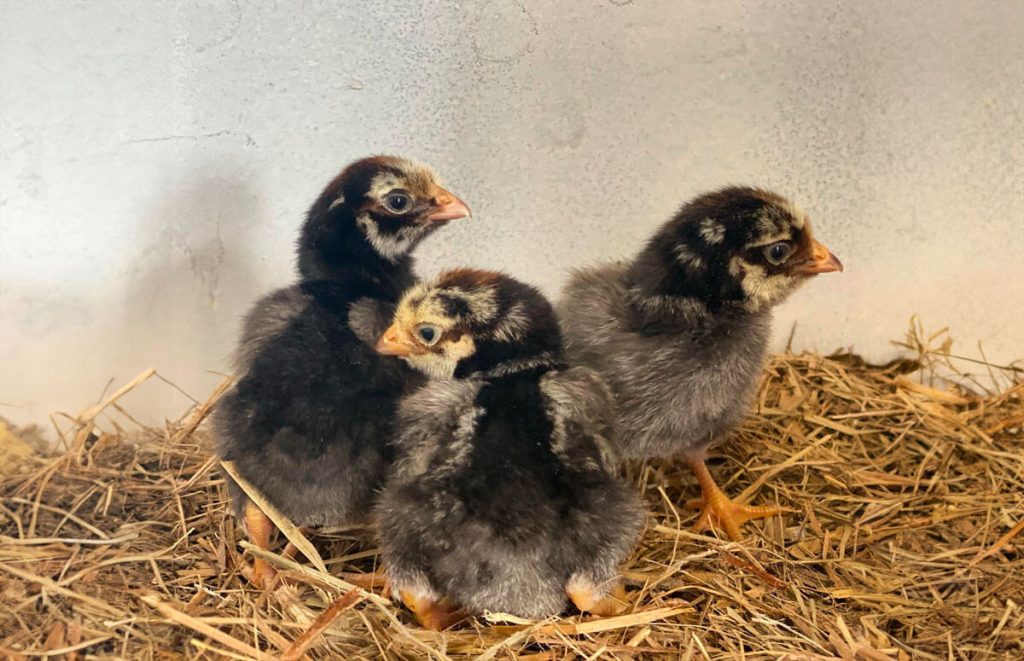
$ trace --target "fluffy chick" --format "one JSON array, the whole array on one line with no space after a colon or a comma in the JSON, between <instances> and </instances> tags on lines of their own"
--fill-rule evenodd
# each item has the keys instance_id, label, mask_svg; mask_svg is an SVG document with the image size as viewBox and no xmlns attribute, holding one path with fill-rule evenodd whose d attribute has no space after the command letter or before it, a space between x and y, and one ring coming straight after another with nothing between
<instances>
[{"instance_id":1,"label":"fluffy chick","mask_svg":"<svg viewBox=\"0 0 1024 661\"><path fill-rule=\"evenodd\" d=\"M739 539L741 522L778 513L778 508L750 508L732 502L717 488L703 460L707 448L737 427L749 410L765 360L770 330L771 309L815 274L842 270L842 264L813 237L807 213L777 194L758 189L735 187L699 196L687 204L655 233L635 260L576 271L565 288L558 307L570 364L592 367L607 380L617 400L622 434L620 452L625 458L642 459L682 455L694 471L704 497L688 505L703 509L697 527L721 527L733 539Z\"/></svg>"},{"instance_id":2,"label":"fluffy chick","mask_svg":"<svg viewBox=\"0 0 1024 661\"><path fill-rule=\"evenodd\" d=\"M431 377L427 385L402 401L396 446L399 455L378 505L377 517L383 560L395 589L423 625L440 630L454 621L446 604L458 604L470 612L499 611L540 619L562 611L568 596L579 609L605 615L625 608L617 567L632 549L644 516L637 497L610 474L614 417L612 396L599 376L585 368L564 369L559 329L551 304L535 289L500 273L456 269L410 291L401 301L394 322L377 344L381 353L398 356Z\"/></svg>"},{"instance_id":3,"label":"fluffy chick","mask_svg":"<svg viewBox=\"0 0 1024 661\"><path fill-rule=\"evenodd\" d=\"M272 293L256 303L247 316L235 358L238 381L219 403L213 419L219 457L234 462L239 474L254 485L268 501L299 526L348 526L366 521L393 454L388 444L398 401L422 377L395 361L379 356L373 346L386 325L402 292L415 283L410 252L419 242L448 221L470 215L464 203L442 187L431 169L398 157L372 157L352 163L330 182L309 210L298 246L299 284ZM254 543L266 548L274 526L230 478L229 487L235 508ZM259 584L273 574L266 562L255 561L254 581Z\"/></svg>"}]
</instances>

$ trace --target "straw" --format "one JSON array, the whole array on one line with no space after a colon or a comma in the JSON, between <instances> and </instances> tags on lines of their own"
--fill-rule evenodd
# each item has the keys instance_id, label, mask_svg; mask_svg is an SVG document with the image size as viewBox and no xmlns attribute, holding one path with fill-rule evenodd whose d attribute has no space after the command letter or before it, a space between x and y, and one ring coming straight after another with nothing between
<instances>
[{"instance_id":1,"label":"straw","mask_svg":"<svg viewBox=\"0 0 1024 661\"><path fill-rule=\"evenodd\" d=\"M684 463L664 460L627 469L649 508L646 531L623 570L630 602L627 614L602 619L572 613L536 623L498 614L477 617L444 634L421 630L398 604L352 584L371 585L380 563L370 531L301 531L287 524L269 552L250 546L232 516L205 420L228 381L176 421L159 428L141 428L117 405L121 397L156 374L148 369L78 416L53 416L76 422L63 432L70 454L25 454L24 444L2 443L0 486L0 656L52 658L120 657L255 658L621 659L632 658L749 659L1024 659L1024 370L956 357L946 332L927 334L916 319L910 332L899 344L906 356L885 365L870 365L853 353L777 355L768 362L753 414L741 430L711 452L710 469L727 493L752 504L779 504L789 512L745 526L742 544L690 530L696 515L680 507L698 491ZM267 592L254 588L246 578L254 554L278 566L280 580ZM281 555L290 539L306 558ZM5 438L29 432L6 426Z\"/></svg>"}]
</instances>

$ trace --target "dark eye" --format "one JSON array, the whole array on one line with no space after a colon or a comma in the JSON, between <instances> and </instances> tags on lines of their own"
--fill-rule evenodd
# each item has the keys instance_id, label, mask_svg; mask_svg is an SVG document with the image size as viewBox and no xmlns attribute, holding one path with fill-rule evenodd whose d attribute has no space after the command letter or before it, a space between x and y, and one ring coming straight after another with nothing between
<instances>
[{"instance_id":1,"label":"dark eye","mask_svg":"<svg viewBox=\"0 0 1024 661\"><path fill-rule=\"evenodd\" d=\"M792 245L788 242L783 241L772 244L768 246L764 249L764 256L772 265L780 265L789 257L792 251Z\"/></svg>"},{"instance_id":2,"label":"dark eye","mask_svg":"<svg viewBox=\"0 0 1024 661\"><path fill-rule=\"evenodd\" d=\"M439 328L429 324L422 324L416 328L416 332L419 338L425 345L430 346L436 343L440 336Z\"/></svg>"},{"instance_id":3,"label":"dark eye","mask_svg":"<svg viewBox=\"0 0 1024 661\"><path fill-rule=\"evenodd\" d=\"M384 198L384 205L391 213L402 214L408 212L412 206L412 200L408 193L401 191L393 191Z\"/></svg>"}]
</instances>

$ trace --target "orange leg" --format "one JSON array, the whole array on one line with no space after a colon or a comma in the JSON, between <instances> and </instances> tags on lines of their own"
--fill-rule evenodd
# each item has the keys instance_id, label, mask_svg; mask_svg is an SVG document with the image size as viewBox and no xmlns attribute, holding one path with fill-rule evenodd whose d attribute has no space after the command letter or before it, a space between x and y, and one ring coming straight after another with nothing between
<instances>
[{"instance_id":1,"label":"orange leg","mask_svg":"<svg viewBox=\"0 0 1024 661\"><path fill-rule=\"evenodd\" d=\"M737 541L741 540L740 526L747 521L752 519L769 517L784 511L782 507L770 506L748 506L734 502L718 487L702 459L689 459L688 463L701 488L702 497L685 503L688 509L701 509L701 514L694 527L698 531L712 527L724 530L731 540Z\"/></svg>"},{"instance_id":2,"label":"orange leg","mask_svg":"<svg viewBox=\"0 0 1024 661\"><path fill-rule=\"evenodd\" d=\"M286 558L290 560L294 560L298 556L299 552L297 547L290 541L289 541L284 548L281 553L282 557ZM303 534L306 534L306 530L302 530Z\"/></svg>"},{"instance_id":3,"label":"orange leg","mask_svg":"<svg viewBox=\"0 0 1024 661\"><path fill-rule=\"evenodd\" d=\"M438 601L425 597L419 597L406 590L399 590L399 594L403 603L414 615L417 621L425 628L436 631L442 631L456 624L466 618L467 614L462 610L452 607L446 600Z\"/></svg>"},{"instance_id":4,"label":"orange leg","mask_svg":"<svg viewBox=\"0 0 1024 661\"><path fill-rule=\"evenodd\" d=\"M595 586L573 581L567 586L566 591L573 604L582 612L587 612L604 617L618 615L624 612L628 607L627 597L624 585L620 582L615 585L610 592L604 594Z\"/></svg>"},{"instance_id":5,"label":"orange leg","mask_svg":"<svg viewBox=\"0 0 1024 661\"><path fill-rule=\"evenodd\" d=\"M253 502L247 502L244 511L244 522L246 531L253 544L262 549L269 550L270 542L270 537L275 528L273 523ZM277 574L276 570L263 559L258 557L254 559L252 582L258 587L267 587Z\"/></svg>"},{"instance_id":6,"label":"orange leg","mask_svg":"<svg viewBox=\"0 0 1024 661\"><path fill-rule=\"evenodd\" d=\"M298 548L290 541L288 541L285 547L282 551L281 555L286 558L292 560L296 559L299 554ZM310 531L310 528L304 526L299 528L300 532L304 535L308 535Z\"/></svg>"},{"instance_id":7,"label":"orange leg","mask_svg":"<svg viewBox=\"0 0 1024 661\"><path fill-rule=\"evenodd\" d=\"M365 573L347 572L340 575L342 579L358 587L368 590L380 589L382 595L386 598L390 598L391 590L391 584L389 579L385 572L379 570L375 572Z\"/></svg>"}]
</instances>

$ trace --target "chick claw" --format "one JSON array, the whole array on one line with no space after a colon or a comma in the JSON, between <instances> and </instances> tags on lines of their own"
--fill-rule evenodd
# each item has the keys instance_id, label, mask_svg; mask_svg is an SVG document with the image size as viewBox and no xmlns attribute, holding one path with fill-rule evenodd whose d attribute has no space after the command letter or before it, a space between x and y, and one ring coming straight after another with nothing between
<instances>
[{"instance_id":1,"label":"chick claw","mask_svg":"<svg viewBox=\"0 0 1024 661\"><path fill-rule=\"evenodd\" d=\"M445 599L438 601L425 597L418 597L405 590L398 590L402 602L413 614L422 627L435 631L443 631L469 617L466 612L453 606Z\"/></svg>"},{"instance_id":2,"label":"chick claw","mask_svg":"<svg viewBox=\"0 0 1024 661\"><path fill-rule=\"evenodd\" d=\"M694 526L696 532L711 528L724 530L732 541L738 541L743 538L739 527L744 523L753 519L770 517L786 511L783 507L771 506L751 506L738 503L730 499L715 483L704 462L700 460L690 462L691 467L701 487L703 497L689 501L684 505L688 509L698 509L702 512Z\"/></svg>"},{"instance_id":3,"label":"chick claw","mask_svg":"<svg viewBox=\"0 0 1024 661\"><path fill-rule=\"evenodd\" d=\"M688 509L701 509L701 514L694 526L695 531L700 531L712 528L724 530L732 541L738 541L742 539L740 526L751 519L771 517L784 511L782 507L770 506L748 506L730 500L722 491L710 495L710 502L706 502L706 498L700 498L689 501L684 506Z\"/></svg>"}]
</instances>

